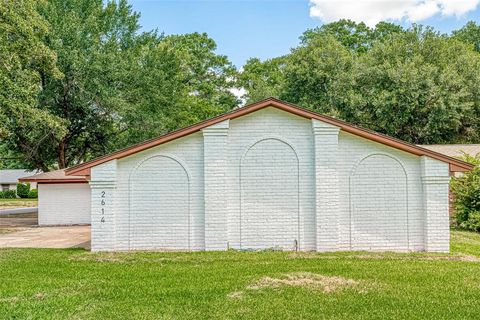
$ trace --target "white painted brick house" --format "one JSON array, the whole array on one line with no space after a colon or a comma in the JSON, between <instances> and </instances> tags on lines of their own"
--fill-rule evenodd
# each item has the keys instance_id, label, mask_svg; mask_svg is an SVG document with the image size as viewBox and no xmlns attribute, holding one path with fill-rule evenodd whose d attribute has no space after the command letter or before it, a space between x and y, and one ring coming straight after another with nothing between
<instances>
[{"instance_id":1,"label":"white painted brick house","mask_svg":"<svg viewBox=\"0 0 480 320\"><path fill-rule=\"evenodd\" d=\"M74 178L90 189L90 193L78 192L79 202L62 195L62 187L55 191L56 206L65 198L63 212L77 212L78 203L91 204L90 211L82 209L90 217L92 228L92 251L130 250L210 250L279 248L285 250L326 251L349 250L430 251L449 252L448 187L450 173L472 169L469 164L371 131L352 126L342 121L314 113L275 99L267 99L195 125L68 169L58 178L43 182L58 184ZM45 202L45 212L50 205ZM40 197L44 196L40 185Z\"/></svg>"}]
</instances>

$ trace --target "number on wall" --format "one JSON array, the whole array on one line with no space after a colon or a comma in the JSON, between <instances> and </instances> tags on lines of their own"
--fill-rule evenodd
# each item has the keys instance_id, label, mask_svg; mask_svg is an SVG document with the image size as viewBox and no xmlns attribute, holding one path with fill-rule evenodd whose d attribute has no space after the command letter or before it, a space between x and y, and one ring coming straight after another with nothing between
<instances>
[{"instance_id":1,"label":"number on wall","mask_svg":"<svg viewBox=\"0 0 480 320\"><path fill-rule=\"evenodd\" d=\"M105 200L106 196L106 192L104 191L102 191L101 194L101 218L100 222L103 223L105 222L105 204L106 204Z\"/></svg>"}]
</instances>

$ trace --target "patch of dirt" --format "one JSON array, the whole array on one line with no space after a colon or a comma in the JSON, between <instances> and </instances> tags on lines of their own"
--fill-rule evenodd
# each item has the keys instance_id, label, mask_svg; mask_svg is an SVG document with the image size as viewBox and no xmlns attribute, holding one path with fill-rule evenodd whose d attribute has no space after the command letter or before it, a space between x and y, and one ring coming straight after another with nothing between
<instances>
[{"instance_id":1,"label":"patch of dirt","mask_svg":"<svg viewBox=\"0 0 480 320\"><path fill-rule=\"evenodd\" d=\"M293 259L328 259L326 260L339 259L343 257L339 255L330 255L322 253L312 252L295 252L288 255L288 258Z\"/></svg>"},{"instance_id":2,"label":"patch of dirt","mask_svg":"<svg viewBox=\"0 0 480 320\"><path fill-rule=\"evenodd\" d=\"M44 299L46 295L44 293L38 292L40 293L35 294L35 299L38 300L42 300Z\"/></svg>"},{"instance_id":3,"label":"patch of dirt","mask_svg":"<svg viewBox=\"0 0 480 320\"><path fill-rule=\"evenodd\" d=\"M480 262L480 259L477 257L469 255L454 255L452 256L426 256L422 258L425 260L444 260L459 261L476 262Z\"/></svg>"},{"instance_id":4,"label":"patch of dirt","mask_svg":"<svg viewBox=\"0 0 480 320\"><path fill-rule=\"evenodd\" d=\"M399 256L388 254L384 255L380 254L366 254L362 255L358 255L352 256L353 258L366 259L378 259L401 260L423 260L440 261L444 260L445 261L457 261L476 262L480 262L480 258L474 256L461 254L455 255L414 255L410 256L404 255L399 255Z\"/></svg>"},{"instance_id":5,"label":"patch of dirt","mask_svg":"<svg viewBox=\"0 0 480 320\"><path fill-rule=\"evenodd\" d=\"M144 255L140 252L114 252L96 253L86 252L72 257L71 256L70 260L75 261L89 261L93 262L114 263L162 263L182 261L188 261L188 257L184 256L158 256L154 254L150 254Z\"/></svg>"},{"instance_id":6,"label":"patch of dirt","mask_svg":"<svg viewBox=\"0 0 480 320\"><path fill-rule=\"evenodd\" d=\"M330 293L340 291L347 288L355 288L360 286L361 282L356 280L344 278L339 276L328 276L306 272L298 272L296 273L289 273L280 278L264 277L253 284L248 286L247 289L254 290L258 290L268 288L279 288L283 286L303 287L315 290L319 290L325 293Z\"/></svg>"},{"instance_id":7,"label":"patch of dirt","mask_svg":"<svg viewBox=\"0 0 480 320\"><path fill-rule=\"evenodd\" d=\"M235 291L230 293L226 296L229 298L235 300L239 300L244 298L244 292L242 291Z\"/></svg>"},{"instance_id":8,"label":"patch of dirt","mask_svg":"<svg viewBox=\"0 0 480 320\"><path fill-rule=\"evenodd\" d=\"M480 262L480 258L475 256L470 255L458 254L447 255L437 254L439 255L431 254L423 254L419 253L410 255L406 254L398 253L398 254L390 252L382 253L356 253L352 252L347 254L331 255L319 253L294 253L289 255L288 258L293 259L325 259L329 260L342 259L367 259L390 260L444 260L457 261L476 262Z\"/></svg>"}]
</instances>

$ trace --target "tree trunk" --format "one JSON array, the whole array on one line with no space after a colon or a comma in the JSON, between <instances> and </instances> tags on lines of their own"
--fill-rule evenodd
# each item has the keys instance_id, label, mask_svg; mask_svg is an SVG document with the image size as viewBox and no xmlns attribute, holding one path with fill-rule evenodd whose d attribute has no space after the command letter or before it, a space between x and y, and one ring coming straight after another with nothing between
<instances>
[{"instance_id":1,"label":"tree trunk","mask_svg":"<svg viewBox=\"0 0 480 320\"><path fill-rule=\"evenodd\" d=\"M61 140L59 144L58 151L58 165L60 169L64 169L66 167L65 150L65 141L63 140Z\"/></svg>"}]
</instances>

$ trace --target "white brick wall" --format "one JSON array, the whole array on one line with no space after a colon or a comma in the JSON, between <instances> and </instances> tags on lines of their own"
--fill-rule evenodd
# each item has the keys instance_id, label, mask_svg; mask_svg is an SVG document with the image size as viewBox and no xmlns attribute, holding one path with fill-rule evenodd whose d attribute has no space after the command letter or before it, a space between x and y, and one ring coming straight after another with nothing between
<instances>
[{"instance_id":1,"label":"white brick wall","mask_svg":"<svg viewBox=\"0 0 480 320\"><path fill-rule=\"evenodd\" d=\"M449 182L450 178L448 174L448 166L440 161L426 157L422 157L421 161L424 201L425 223L425 241L426 245L425 249L430 252L449 252Z\"/></svg>"},{"instance_id":2,"label":"white brick wall","mask_svg":"<svg viewBox=\"0 0 480 320\"><path fill-rule=\"evenodd\" d=\"M113 250L116 248L117 238L116 220L117 216L116 208L119 208L118 202L120 195L116 192L117 168L117 161L113 160L92 168L90 185L91 189L91 247L93 251L108 250Z\"/></svg>"},{"instance_id":3,"label":"white brick wall","mask_svg":"<svg viewBox=\"0 0 480 320\"><path fill-rule=\"evenodd\" d=\"M313 148L313 138L311 121L274 108L266 108L253 113L230 121L228 149L228 170L227 174L228 192L228 229L230 246L234 248L258 247L268 247L275 241L283 247L293 248L293 241L298 238L300 250L315 250L316 246L315 221L315 205L313 165L314 161ZM254 214L253 203L250 208L241 205L247 201L256 201L258 206L264 206L267 211L277 210L275 203L281 204L288 200L288 206L283 204L287 210L281 210L269 220L275 220L281 225L285 225L285 221L291 221L298 210L298 222L287 230L278 233L274 239L271 234L253 247L251 239L247 245L240 245L241 229L243 238L245 232L243 217L244 213L249 217ZM279 168L275 170L286 172L284 177L276 177L273 169L259 169L254 173L250 172L246 178L250 177L246 184L251 186L255 183L251 179L257 179L256 194L245 197L245 181L240 180L240 174L245 175L239 168L243 165L242 158L246 158L248 167L252 167L254 159L248 160L251 151L258 155L258 161L261 167L274 166L268 164L268 158L278 162L283 161L282 166L290 165L290 170ZM268 229L268 226L259 226L247 232L250 238L256 233L262 230ZM267 192L271 188L277 189L278 195ZM293 238L294 225L298 230L298 236ZM281 159L279 152L283 151L286 159ZM259 220L249 222L250 227L253 223L263 223ZM286 179L283 186L279 185L282 179ZM298 158L298 174L296 166L297 162Z\"/></svg>"},{"instance_id":4,"label":"white brick wall","mask_svg":"<svg viewBox=\"0 0 480 320\"><path fill-rule=\"evenodd\" d=\"M338 153L339 128L328 124L323 123L317 120L313 120L312 123L314 138L314 147L315 195L315 201L316 205L315 210L317 251L333 251L338 250L339 236L339 223L340 211L339 204Z\"/></svg>"},{"instance_id":5,"label":"white brick wall","mask_svg":"<svg viewBox=\"0 0 480 320\"><path fill-rule=\"evenodd\" d=\"M206 250L224 250L228 248L227 225L227 217L226 213L227 201L225 194L227 192L226 185L226 164L227 158L226 151L228 140L229 121L227 120L204 129L203 128L204 168L204 200L205 232L204 237Z\"/></svg>"},{"instance_id":6,"label":"white brick wall","mask_svg":"<svg viewBox=\"0 0 480 320\"><path fill-rule=\"evenodd\" d=\"M90 188L88 184L84 183L73 183L69 184L38 184L39 197L38 204L38 221L39 225L59 225L86 224L90 224Z\"/></svg>"},{"instance_id":7,"label":"white brick wall","mask_svg":"<svg viewBox=\"0 0 480 320\"><path fill-rule=\"evenodd\" d=\"M256 143L250 147L241 159L240 170L240 248L258 249L267 248L280 248L293 250L300 239L299 234L299 169L297 155L290 145L280 140L268 138Z\"/></svg>"},{"instance_id":8,"label":"white brick wall","mask_svg":"<svg viewBox=\"0 0 480 320\"><path fill-rule=\"evenodd\" d=\"M339 220L340 237L339 248L343 250L355 249L350 237L355 225L355 220L350 218L361 210L352 211L352 205L361 197L363 191L366 198L372 198L368 191L376 182L373 178L369 179L369 187L355 189L355 184L351 186L352 181L358 167L363 171L370 172L377 177L378 184L385 186L391 183L392 178L384 177L377 171L384 171L385 166L390 166L401 178L398 185L391 188L402 190L405 180L401 175L400 165L405 171L407 186L407 204L408 226L398 225L400 235L407 226L408 230L409 240L408 246L409 250L424 250L424 225L423 196L421 175L420 158L393 148L346 133L341 132L339 139L339 169L341 214ZM404 250L404 245L399 248L394 248L388 241L375 246L374 250ZM375 221L373 228L390 228L389 224L385 225L372 216L371 221ZM387 196L383 194L379 201L372 205L381 208L381 203L387 202ZM390 208L395 212L403 212L405 208L404 200L400 200L400 208ZM351 198L351 191L360 192L355 198ZM378 215L377 210L370 215ZM361 218L357 219L357 225L361 222ZM401 199L404 199L404 193L401 193ZM380 159L391 159L384 162Z\"/></svg>"},{"instance_id":9,"label":"white brick wall","mask_svg":"<svg viewBox=\"0 0 480 320\"><path fill-rule=\"evenodd\" d=\"M260 248L278 247L294 250L295 243L300 250L427 250L448 251L448 183L444 176L448 171L448 164L431 161L340 131L336 127L317 121L313 121L273 108L266 108L256 112L206 128L204 130L116 161L103 164L92 169L92 250L158 249L191 250L223 250L229 248Z\"/></svg>"},{"instance_id":10,"label":"white brick wall","mask_svg":"<svg viewBox=\"0 0 480 320\"><path fill-rule=\"evenodd\" d=\"M351 248L357 250L408 250L409 245L407 177L403 165L396 159L383 154L373 154L363 159L354 169L350 176Z\"/></svg>"},{"instance_id":11,"label":"white brick wall","mask_svg":"<svg viewBox=\"0 0 480 320\"><path fill-rule=\"evenodd\" d=\"M145 160L131 173L130 182L130 232L129 237L130 247L141 249L190 249L189 225L190 221L189 177L185 168L179 161L172 157L158 155Z\"/></svg>"}]
</instances>

